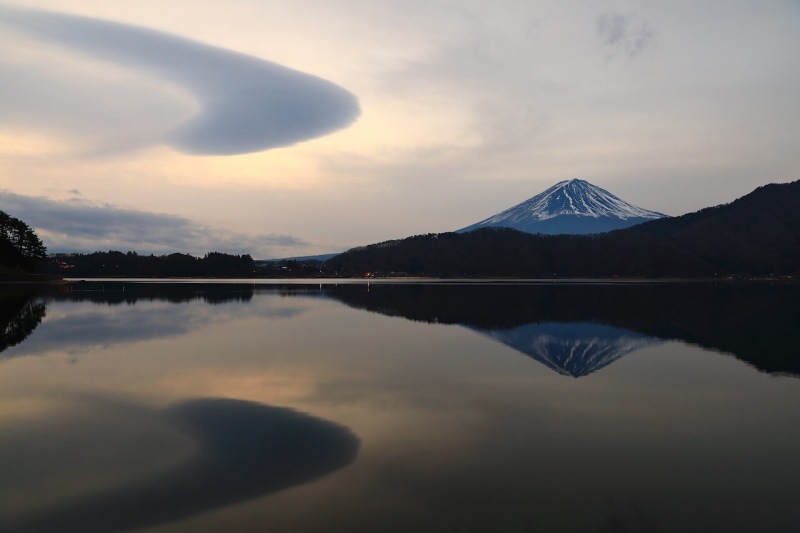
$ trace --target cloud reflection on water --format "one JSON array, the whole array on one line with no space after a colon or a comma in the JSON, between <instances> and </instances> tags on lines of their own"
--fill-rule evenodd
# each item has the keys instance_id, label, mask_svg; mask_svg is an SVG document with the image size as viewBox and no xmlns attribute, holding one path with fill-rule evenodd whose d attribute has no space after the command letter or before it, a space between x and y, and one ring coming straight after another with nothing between
<instances>
[{"instance_id":1,"label":"cloud reflection on water","mask_svg":"<svg viewBox=\"0 0 800 533\"><path fill-rule=\"evenodd\" d=\"M152 416L184 433L193 440L196 450L190 460L159 476L126 485L127 479L116 480L119 486L98 492L75 496L9 522L0 519L0 533L29 533L52 531L67 533L106 533L144 528L186 518L217 508L244 501L312 481L347 465L355 459L359 446L359 439L346 427L292 410L239 400L206 398L182 402ZM14 457L4 456L2 461L13 461ZM25 446L17 446L17 450L25 450Z\"/></svg>"}]
</instances>

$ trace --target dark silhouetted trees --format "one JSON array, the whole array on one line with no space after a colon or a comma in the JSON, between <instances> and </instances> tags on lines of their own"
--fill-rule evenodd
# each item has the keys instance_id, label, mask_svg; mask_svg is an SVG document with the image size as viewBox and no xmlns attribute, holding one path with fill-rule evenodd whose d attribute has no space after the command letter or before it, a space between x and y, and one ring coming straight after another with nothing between
<instances>
[{"instance_id":1,"label":"dark silhouetted trees","mask_svg":"<svg viewBox=\"0 0 800 533\"><path fill-rule=\"evenodd\" d=\"M46 257L46 248L34 231L24 222L0 210L0 267L6 271L33 271Z\"/></svg>"},{"instance_id":2,"label":"dark silhouetted trees","mask_svg":"<svg viewBox=\"0 0 800 533\"><path fill-rule=\"evenodd\" d=\"M140 255L132 251L125 253L118 251L109 251L86 254L64 254L56 256L51 263L51 271L67 277L214 277L222 278L227 277L243 278L257 276L257 268L250 254L236 255L212 252L199 259L189 254L175 253L160 256L150 255Z\"/></svg>"}]
</instances>

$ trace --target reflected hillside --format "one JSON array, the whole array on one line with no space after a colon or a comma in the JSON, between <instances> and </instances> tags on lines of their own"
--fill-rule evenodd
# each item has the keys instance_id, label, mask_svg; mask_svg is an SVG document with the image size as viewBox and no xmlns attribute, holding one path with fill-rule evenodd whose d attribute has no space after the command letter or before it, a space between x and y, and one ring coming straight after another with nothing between
<instances>
[{"instance_id":1,"label":"reflected hillside","mask_svg":"<svg viewBox=\"0 0 800 533\"><path fill-rule=\"evenodd\" d=\"M545 351L540 340L548 335L541 327L547 324L593 324L607 326L616 338L604 338L607 345L597 352L625 354L631 350L613 348L614 344L624 345L626 337L649 337L660 340L677 340L733 355L763 371L800 375L800 327L800 288L792 284L679 283L649 284L507 284L374 284L370 286L344 285L329 287L326 293L350 306L386 315L433 323L458 324L477 330L539 360L539 356L554 349L552 342ZM564 343L570 338L573 348L584 342L580 328L570 333L566 328L556 343L565 354L570 353ZM589 358L574 368L599 368L586 350L576 348ZM577 375L560 363L557 371Z\"/></svg>"},{"instance_id":2,"label":"reflected hillside","mask_svg":"<svg viewBox=\"0 0 800 533\"><path fill-rule=\"evenodd\" d=\"M37 299L35 293L29 292L13 292L0 295L0 352L19 344L27 338L36 328L40 324L46 313L46 307L43 301Z\"/></svg>"},{"instance_id":3,"label":"reflected hillside","mask_svg":"<svg viewBox=\"0 0 800 533\"><path fill-rule=\"evenodd\" d=\"M66 303L91 304L81 306L68 313L59 313L50 317L48 324L23 344L0 355L0 360L27 355L39 355L58 350L75 355L86 352L87 347L105 347L154 339L161 339L186 335L195 330L233 319L237 312L244 312L244 307L230 306L214 309L223 304L250 304L256 292L284 295L299 294L318 294L318 290L309 292L309 288L304 286L289 290L279 286L232 283L139 283L115 281L103 282L79 282L63 287L43 286L15 297L8 296L1 300L5 334L2 349L20 344L42 320L47 305L56 306ZM296 305L284 305L280 299L272 305L257 309L258 316L271 319L288 319L303 311Z\"/></svg>"},{"instance_id":4,"label":"reflected hillside","mask_svg":"<svg viewBox=\"0 0 800 533\"><path fill-rule=\"evenodd\" d=\"M591 323L543 323L525 325L507 329L474 329L477 331L522 353L531 357L560 374L575 377L582 377L609 365L618 359L637 350L659 343L658 339L641 335L629 330Z\"/></svg>"},{"instance_id":5,"label":"reflected hillside","mask_svg":"<svg viewBox=\"0 0 800 533\"><path fill-rule=\"evenodd\" d=\"M159 300L174 303L182 303L198 300L211 304L234 302L245 302L253 299L253 284L239 283L137 283L122 281L83 281L71 284L67 289L55 296L55 300L86 301L109 305L120 304L132 304L139 300L154 301Z\"/></svg>"},{"instance_id":6,"label":"reflected hillside","mask_svg":"<svg viewBox=\"0 0 800 533\"><path fill-rule=\"evenodd\" d=\"M237 281L207 282L195 280L179 281L145 281L111 280L97 281L91 280L74 282L56 292L51 289L48 293L51 300L62 301L91 302L110 305L123 304L133 304L139 301L161 301L173 303L185 303L195 301L201 301L212 305L219 304L251 301L255 294L275 294L283 296L304 296L321 295L322 289L318 283L300 284L260 283Z\"/></svg>"},{"instance_id":7,"label":"reflected hillside","mask_svg":"<svg viewBox=\"0 0 800 533\"><path fill-rule=\"evenodd\" d=\"M92 302L103 306L163 301L177 304L198 301L210 304L238 303L249 304L260 294L300 297L330 297L351 307L421 322L463 325L505 344L565 375L584 376L637 349L663 340L678 340L735 356L763 371L800 375L800 288L795 284L741 283L585 284L519 283L376 283L310 284L196 283L137 283L115 281L107 282L79 282L37 298L33 293L2 296L0 318L4 322L0 350L21 343L44 318L46 301ZM68 344L72 331L83 343L88 338L104 343L177 335L207 323L218 315L209 307L207 312L179 307L155 310L144 315L131 309L126 315L106 315L99 310L68 317L51 339L43 334L37 343L52 346ZM298 310L280 307L259 311L286 318ZM18 356L30 351L24 348L13 350Z\"/></svg>"}]
</instances>

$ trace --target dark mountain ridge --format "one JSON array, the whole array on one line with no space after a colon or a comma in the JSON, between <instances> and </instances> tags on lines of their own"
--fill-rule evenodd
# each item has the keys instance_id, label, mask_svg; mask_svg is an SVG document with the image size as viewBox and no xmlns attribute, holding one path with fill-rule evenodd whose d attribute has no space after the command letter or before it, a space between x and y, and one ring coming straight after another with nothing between
<instances>
[{"instance_id":1,"label":"dark mountain ridge","mask_svg":"<svg viewBox=\"0 0 800 533\"><path fill-rule=\"evenodd\" d=\"M632 234L659 236L680 244L682 248L728 271L749 270L755 268L763 274L771 270L785 274L796 272L800 261L800 180L792 183L765 185L731 203L709 208L675 218L656 220L627 230Z\"/></svg>"},{"instance_id":2,"label":"dark mountain ridge","mask_svg":"<svg viewBox=\"0 0 800 533\"><path fill-rule=\"evenodd\" d=\"M800 180L790 183L764 186L733 202L677 217L655 220L628 228L597 235L534 235L507 228L484 228L464 233L429 234L352 249L326 262L327 268L343 274L360 275L366 272L423 274L445 276L593 277L707 277L736 275L753 276L792 276L800 274Z\"/></svg>"}]
</instances>

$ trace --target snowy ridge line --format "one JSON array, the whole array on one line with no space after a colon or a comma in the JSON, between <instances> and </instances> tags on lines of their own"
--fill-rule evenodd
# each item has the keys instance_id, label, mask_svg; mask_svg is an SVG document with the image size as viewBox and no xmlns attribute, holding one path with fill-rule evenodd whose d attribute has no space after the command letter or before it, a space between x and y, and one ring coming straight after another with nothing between
<instances>
[{"instance_id":1,"label":"snowy ridge line","mask_svg":"<svg viewBox=\"0 0 800 533\"><path fill-rule=\"evenodd\" d=\"M624 201L607 191L582 180L574 179L560 182L541 193L523 202L481 222L497 223L504 221L519 221L532 219L544 220L561 215L577 215L598 218L602 216L614 216L623 220L639 217L644 218L662 218L663 214L638 207ZM575 203L579 203L581 207L575 207Z\"/></svg>"},{"instance_id":2,"label":"snowy ridge line","mask_svg":"<svg viewBox=\"0 0 800 533\"><path fill-rule=\"evenodd\" d=\"M600 233L629 226L651 220L665 217L666 215L630 204L611 193L586 181L579 179L560 181L538 195L488 218L457 231L469 231L483 227L508 227L532 233L558 234L563 233L581 234Z\"/></svg>"}]
</instances>

